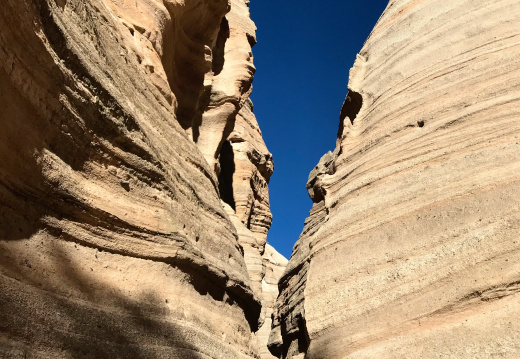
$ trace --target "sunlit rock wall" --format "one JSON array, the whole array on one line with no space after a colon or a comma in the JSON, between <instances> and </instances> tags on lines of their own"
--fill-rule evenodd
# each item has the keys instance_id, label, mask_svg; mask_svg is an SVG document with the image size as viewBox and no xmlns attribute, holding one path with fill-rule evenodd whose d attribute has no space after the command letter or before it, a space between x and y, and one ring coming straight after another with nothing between
<instances>
[{"instance_id":1,"label":"sunlit rock wall","mask_svg":"<svg viewBox=\"0 0 520 359\"><path fill-rule=\"evenodd\" d=\"M263 142L257 125L249 116L245 122L256 124L257 137L243 151L252 158L242 171L255 178L248 190L238 179L230 185L237 198L239 222L251 213L243 226L252 237L249 253L233 222L234 210L228 215L223 207L221 188L227 180L219 180L221 147L234 130L237 114L250 112L249 100L253 70L251 52L254 30L245 1L207 0L4 0L0 9L0 358L256 358L261 352L256 334L265 317L261 284L270 265L264 261L249 263L247 252L255 259L264 255L265 237L270 224L267 185L272 169L272 159ZM242 46L225 46L234 36ZM214 142L202 140L212 133L218 136ZM219 118L209 115L215 111L226 114ZM234 107L228 114L227 102Z\"/></svg>"},{"instance_id":2,"label":"sunlit rock wall","mask_svg":"<svg viewBox=\"0 0 520 359\"><path fill-rule=\"evenodd\" d=\"M274 326L270 340L271 351L281 358L516 358L520 355L520 230L520 3L514 0L490 1L428 1L392 0L360 52L350 73L349 93L343 106L336 150L324 156L309 178L308 188L314 204L280 285L282 291L275 307Z\"/></svg>"},{"instance_id":3,"label":"sunlit rock wall","mask_svg":"<svg viewBox=\"0 0 520 359\"><path fill-rule=\"evenodd\" d=\"M254 291L261 298L262 310L259 321L261 327L258 334L259 344L262 358L273 358L267 349L268 334L271 327L271 320L272 308L278 292L277 283L288 261L266 242L267 234L271 224L272 217L269 207L268 183L273 170L272 156L268 151L262 138L260 129L252 110L252 103L248 100L237 115L234 129L225 142L222 148L219 159L221 170L219 177L219 185L224 205L238 233L238 241L243 249L245 262L251 279L251 284Z\"/></svg>"}]
</instances>

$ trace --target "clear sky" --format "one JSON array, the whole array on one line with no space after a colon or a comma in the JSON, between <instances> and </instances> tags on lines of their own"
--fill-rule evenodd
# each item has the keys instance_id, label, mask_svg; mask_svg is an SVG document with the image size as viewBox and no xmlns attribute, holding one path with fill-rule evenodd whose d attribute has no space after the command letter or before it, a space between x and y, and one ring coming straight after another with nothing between
<instances>
[{"instance_id":1,"label":"clear sky","mask_svg":"<svg viewBox=\"0 0 520 359\"><path fill-rule=\"evenodd\" d=\"M252 98L256 115L268 148L273 155L275 168L270 184L270 200L274 220L267 240L288 259L303 228L304 221L312 206L305 187L309 173L327 151L334 149L339 120L339 113L347 92L348 72L363 44L388 3L388 0L357 1L341 0L250 0L251 16L258 28L257 35L258 44L253 48L254 62L257 69L254 82Z\"/></svg>"}]
</instances>

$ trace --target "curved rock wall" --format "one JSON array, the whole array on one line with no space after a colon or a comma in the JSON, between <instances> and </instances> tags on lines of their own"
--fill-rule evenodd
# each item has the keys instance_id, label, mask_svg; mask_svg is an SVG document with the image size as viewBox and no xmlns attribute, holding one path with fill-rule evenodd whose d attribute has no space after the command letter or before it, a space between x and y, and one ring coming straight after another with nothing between
<instances>
[{"instance_id":1,"label":"curved rock wall","mask_svg":"<svg viewBox=\"0 0 520 359\"><path fill-rule=\"evenodd\" d=\"M280 358L332 359L337 358L517 358L520 354L520 266L520 26L520 4L516 1L442 1L392 0L361 51L350 73L349 90L341 115L341 123L335 151L324 156L309 178L309 193L315 203L280 284L281 293L276 304L269 349Z\"/></svg>"},{"instance_id":2,"label":"curved rock wall","mask_svg":"<svg viewBox=\"0 0 520 359\"><path fill-rule=\"evenodd\" d=\"M233 131L225 142L219 158L221 169L219 177L219 186L226 210L238 232L238 241L243 249L245 262L250 276L254 292L261 298L262 306L262 312L259 319L260 329L258 333L259 345L262 358L272 358L267 348L268 334L271 327L272 307L278 293L277 283L287 263L286 259L278 253L266 241L272 218L269 206L268 182L273 171L273 164L272 157L265 145L257 122L252 110L252 104L249 99L237 114Z\"/></svg>"},{"instance_id":3,"label":"curved rock wall","mask_svg":"<svg viewBox=\"0 0 520 359\"><path fill-rule=\"evenodd\" d=\"M217 134L210 158L193 136L194 130L216 132L201 117L222 103L206 94L223 93L232 99L234 116L247 104L253 68L251 63L252 27L245 1L207 0L5 0L0 16L0 253L0 358L252 358L260 355L255 333L263 321L261 283L267 265L260 260L259 276L250 269L243 240L221 202L218 163L221 147L235 127L233 115L223 116L230 121ZM251 189L233 185L242 218L245 211L253 212L245 228L252 234L256 258L263 255L269 220L267 185L273 164L256 125L257 137L251 144L252 163L246 174L264 178L251 181ZM243 62L228 60L226 50L221 55L223 24L228 22L231 39L240 25L248 28L240 33L243 47L228 50ZM236 90L228 93L215 84L225 83L225 76ZM218 82L216 76L223 55L225 59ZM252 192L256 201L243 205ZM238 67L224 76L228 65Z\"/></svg>"}]
</instances>

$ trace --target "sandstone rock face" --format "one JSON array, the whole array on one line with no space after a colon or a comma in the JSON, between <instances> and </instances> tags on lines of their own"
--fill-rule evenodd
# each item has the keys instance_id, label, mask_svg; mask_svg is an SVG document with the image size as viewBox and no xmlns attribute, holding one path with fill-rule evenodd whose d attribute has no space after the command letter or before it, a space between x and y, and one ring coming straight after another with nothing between
<instances>
[{"instance_id":1,"label":"sandstone rock face","mask_svg":"<svg viewBox=\"0 0 520 359\"><path fill-rule=\"evenodd\" d=\"M214 59L212 71L207 74L205 83L210 85L206 87L206 97L209 101L207 108L203 113L200 124L194 122L193 139L218 177L220 194L225 208L238 234L238 242L243 250L245 263L251 280L252 289L261 300L262 308L258 323L260 328L257 334L261 358L273 358L267 348L268 334L271 327L272 307L278 293L277 283L287 263L286 259L265 242L273 218L269 206L268 183L274 169L272 157L265 144L249 98L252 88L254 69L251 48L256 42L255 25L250 19L247 2L240 0L232 0L230 11L223 20L216 44L213 51L216 55L220 54L221 58Z\"/></svg>"},{"instance_id":2,"label":"sandstone rock face","mask_svg":"<svg viewBox=\"0 0 520 359\"><path fill-rule=\"evenodd\" d=\"M341 123L335 151L325 156L309 178L309 192L315 203L280 284L281 292L276 305L269 349L280 358L498 358L518 358L520 353L520 211L520 4L516 1L437 1L392 0L360 52L350 74L349 93L341 113Z\"/></svg>"},{"instance_id":3,"label":"sandstone rock face","mask_svg":"<svg viewBox=\"0 0 520 359\"><path fill-rule=\"evenodd\" d=\"M272 218L269 206L268 182L273 171L273 164L272 157L264 143L257 121L254 115L251 101L247 100L244 105L236 116L234 128L232 132L223 144L219 159L220 172L219 177L219 187L224 206L234 225L237 230L239 243L243 249L245 262L249 273L253 290L261 298L262 306L262 312L259 319L260 329L258 333L260 352L262 358L273 358L267 349L268 335L271 328L271 317L273 305L278 293L277 283L287 263L286 259L274 250L266 241Z\"/></svg>"},{"instance_id":4,"label":"sandstone rock face","mask_svg":"<svg viewBox=\"0 0 520 359\"><path fill-rule=\"evenodd\" d=\"M272 215L270 211L268 185L269 181L274 169L272 157L265 144L258 123L254 114L252 102L248 100L237 115L234 130L227 139L232 148L235 167L232 180L233 186L233 196L235 211L240 219L255 235L259 244L265 243L272 220Z\"/></svg>"},{"instance_id":5,"label":"sandstone rock face","mask_svg":"<svg viewBox=\"0 0 520 359\"><path fill-rule=\"evenodd\" d=\"M261 358L264 359L275 358L269 351L267 345L272 325L272 316L274 304L279 293L278 290L278 283L287 265L287 259L277 252L271 245L267 243L265 249L263 256L263 260L265 267L265 275L262 281L262 294L263 296L262 307L265 312L265 322L258 331L257 336L259 341L260 353Z\"/></svg>"},{"instance_id":6,"label":"sandstone rock face","mask_svg":"<svg viewBox=\"0 0 520 359\"><path fill-rule=\"evenodd\" d=\"M0 358L255 358L260 354L256 332L263 321L261 280L273 284L270 263L262 260L270 218L267 185L273 166L247 99L252 81L251 47L254 41L254 26L249 18L246 1L206 0L4 0L0 17L0 253ZM238 205L227 214L221 203L221 190L229 179ZM220 160L220 151L227 140L237 161ZM237 166L230 178L219 179L220 164ZM211 133L216 139L202 141ZM226 44L232 40L241 46Z\"/></svg>"},{"instance_id":7,"label":"sandstone rock face","mask_svg":"<svg viewBox=\"0 0 520 359\"><path fill-rule=\"evenodd\" d=\"M249 98L252 88L253 75L255 70L251 48L256 42L255 27L254 23L250 20L248 7L244 0L232 0L230 11L222 21L216 43L213 50L214 58L210 72L206 73L205 84L205 92L201 99L204 110L200 118L194 118L192 131L194 140L210 165L214 168L217 174L220 172L218 159L222 145L234 128L235 118L244 104Z\"/></svg>"}]
</instances>

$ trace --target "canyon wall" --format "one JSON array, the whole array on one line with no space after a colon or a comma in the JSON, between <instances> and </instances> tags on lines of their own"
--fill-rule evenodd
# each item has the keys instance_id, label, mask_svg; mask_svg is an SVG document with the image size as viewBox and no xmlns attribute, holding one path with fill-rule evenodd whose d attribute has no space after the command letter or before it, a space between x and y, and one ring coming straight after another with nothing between
<instances>
[{"instance_id":1,"label":"canyon wall","mask_svg":"<svg viewBox=\"0 0 520 359\"><path fill-rule=\"evenodd\" d=\"M271 222L267 185L273 170L272 157L265 145L249 99L254 70L251 48L255 42L255 26L250 19L247 0L5 0L0 17L0 358L258 358L267 340L265 332L278 278L286 263L265 241Z\"/></svg>"},{"instance_id":2,"label":"canyon wall","mask_svg":"<svg viewBox=\"0 0 520 359\"><path fill-rule=\"evenodd\" d=\"M487 1L391 0L360 52L350 73L349 93L342 108L336 148L324 156L309 178L308 189L314 204L279 286L281 293L275 306L274 327L270 336L270 351L280 358L332 359L342 358L518 358L520 353L520 168L520 4L514 0Z\"/></svg>"}]
</instances>

